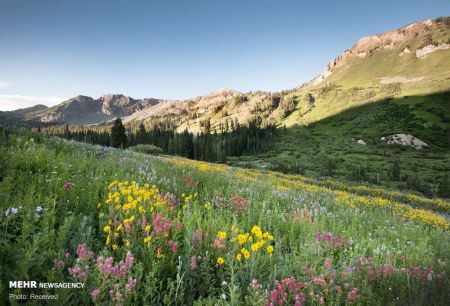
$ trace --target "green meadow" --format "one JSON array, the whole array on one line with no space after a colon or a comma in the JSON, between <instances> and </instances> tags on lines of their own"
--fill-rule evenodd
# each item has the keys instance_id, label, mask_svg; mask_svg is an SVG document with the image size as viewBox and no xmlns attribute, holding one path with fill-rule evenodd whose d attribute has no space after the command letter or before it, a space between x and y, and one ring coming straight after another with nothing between
<instances>
[{"instance_id":1,"label":"green meadow","mask_svg":"<svg viewBox=\"0 0 450 306\"><path fill-rule=\"evenodd\" d=\"M1 131L0 184L0 225L1 299L6 302L9 294L59 294L54 304L117 305L127 304L164 305L447 305L450 298L449 262L450 258L449 219L450 203L439 198L431 199L378 187L363 187L338 180L319 180L297 174L283 174L266 170L245 169L160 155L150 155L117 149L107 152L96 146L72 142L19 129ZM85 284L84 289L11 289L6 286L10 280L33 280L52 283L81 282ZM282 139L287 142L290 137L310 137L309 141L314 141L315 133L327 133L326 130L300 128L286 132ZM347 161L373 157L364 151L372 147L369 140L368 146L342 158ZM402 155L413 157L423 153L399 149ZM9 298L12 305L22 303ZM331 139L325 146L333 146Z\"/></svg>"}]
</instances>

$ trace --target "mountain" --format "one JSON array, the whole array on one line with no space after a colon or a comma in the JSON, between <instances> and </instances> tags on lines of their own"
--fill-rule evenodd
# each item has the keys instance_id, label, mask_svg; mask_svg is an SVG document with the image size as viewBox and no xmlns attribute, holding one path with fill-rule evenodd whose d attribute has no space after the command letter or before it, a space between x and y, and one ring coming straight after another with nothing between
<instances>
[{"instance_id":1,"label":"mountain","mask_svg":"<svg viewBox=\"0 0 450 306\"><path fill-rule=\"evenodd\" d=\"M25 117L29 114L30 114L41 111L47 109L47 106L43 105L36 105L31 107L9 111L0 111L0 122L2 122L7 125L11 125L17 122L19 122Z\"/></svg>"},{"instance_id":2,"label":"mountain","mask_svg":"<svg viewBox=\"0 0 450 306\"><path fill-rule=\"evenodd\" d=\"M226 121L237 120L242 123L256 119L264 125L268 123L288 126L307 125L338 114L349 109L391 98L413 95L422 95L450 90L450 16L433 20L425 20L413 23L399 29L361 38L355 45L333 60L327 65L323 72L311 81L296 88L278 93L262 92L241 93L228 89L220 89L209 94L185 100L135 99L121 95L111 94L95 99L84 96L77 96L51 108L39 108L28 111L0 112L0 119L8 124L15 123L33 125L72 124L96 124L108 122L117 117L122 117L125 122L133 122L166 119L176 123L179 130L188 129L195 132L201 130L202 121L209 120L213 129Z\"/></svg>"},{"instance_id":3,"label":"mountain","mask_svg":"<svg viewBox=\"0 0 450 306\"><path fill-rule=\"evenodd\" d=\"M378 101L387 98L401 97L407 95L421 95L445 91L450 89L450 17L433 20L426 20L410 24L400 29L362 38L351 48L329 63L323 72L317 77L292 94L292 98L299 101L295 111L282 122L289 126L295 124L308 124L339 113L350 108Z\"/></svg>"},{"instance_id":4,"label":"mountain","mask_svg":"<svg viewBox=\"0 0 450 306\"><path fill-rule=\"evenodd\" d=\"M0 113L0 118L9 123L16 119L16 123L34 126L39 125L60 125L62 124L81 125L97 124L115 119L117 117L126 117L153 106L161 101L157 99L140 99L138 100L118 94L108 94L96 99L80 95L70 99L50 108L36 106L32 108L10 112L4 112Z\"/></svg>"},{"instance_id":5,"label":"mountain","mask_svg":"<svg viewBox=\"0 0 450 306\"><path fill-rule=\"evenodd\" d=\"M408 25L400 29L362 38L353 46L328 64L322 73L310 82L282 95L280 104L294 101L278 124L289 128L261 142L261 150L251 155L227 158L227 162L234 165L270 169L286 172L301 173L314 178L333 177L365 185L371 183L403 190L414 190L430 195L441 185L440 181L450 169L450 17L433 20L425 20ZM401 175L395 179L392 171L395 160L400 164ZM415 140L428 144L419 149L415 144ZM397 136L407 141L392 142Z\"/></svg>"}]
</instances>

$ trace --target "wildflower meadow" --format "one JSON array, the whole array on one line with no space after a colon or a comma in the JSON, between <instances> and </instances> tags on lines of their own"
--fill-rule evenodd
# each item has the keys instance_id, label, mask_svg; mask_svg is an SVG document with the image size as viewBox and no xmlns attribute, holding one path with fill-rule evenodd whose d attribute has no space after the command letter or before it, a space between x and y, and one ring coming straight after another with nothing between
<instances>
[{"instance_id":1,"label":"wildflower meadow","mask_svg":"<svg viewBox=\"0 0 450 306\"><path fill-rule=\"evenodd\" d=\"M347 185L336 181L315 182L305 177L238 168L165 156L151 156L128 150L102 150L98 147L19 130L11 132L3 130L0 136L2 153L0 159L0 224L0 300L13 304L21 301L8 300L8 295L35 292L41 294L58 294L58 300L45 302L57 305L357 305L448 305L450 298L449 262L450 258L450 203L442 199L429 199L380 188ZM15 280L30 280L55 283L82 282L84 288L9 288L8 283Z\"/></svg>"}]
</instances>

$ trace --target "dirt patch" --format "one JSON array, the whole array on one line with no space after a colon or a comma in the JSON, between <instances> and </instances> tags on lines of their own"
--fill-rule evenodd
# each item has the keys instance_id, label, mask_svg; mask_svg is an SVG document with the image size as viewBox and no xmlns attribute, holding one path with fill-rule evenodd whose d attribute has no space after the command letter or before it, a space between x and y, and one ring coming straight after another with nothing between
<instances>
[{"instance_id":1,"label":"dirt patch","mask_svg":"<svg viewBox=\"0 0 450 306\"><path fill-rule=\"evenodd\" d=\"M425 77L421 76L422 77L409 78L401 76L395 76L393 77L384 77L380 78L380 83L383 84L402 83L410 83L422 81Z\"/></svg>"},{"instance_id":2,"label":"dirt patch","mask_svg":"<svg viewBox=\"0 0 450 306\"><path fill-rule=\"evenodd\" d=\"M450 48L450 44L444 44L435 45L431 44L424 47L416 50L416 54L417 58L423 58L436 51L441 50L445 50Z\"/></svg>"}]
</instances>

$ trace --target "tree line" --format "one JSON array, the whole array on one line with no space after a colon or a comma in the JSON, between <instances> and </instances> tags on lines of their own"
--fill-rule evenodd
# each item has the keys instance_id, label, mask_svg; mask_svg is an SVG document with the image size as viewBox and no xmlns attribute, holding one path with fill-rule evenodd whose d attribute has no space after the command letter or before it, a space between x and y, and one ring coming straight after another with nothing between
<instances>
[{"instance_id":1,"label":"tree line","mask_svg":"<svg viewBox=\"0 0 450 306\"><path fill-rule=\"evenodd\" d=\"M142 144L154 145L160 148L165 154L182 156L191 159L215 162L225 162L228 156L240 156L246 154L254 154L262 150L262 139L276 134L276 127L272 125L261 126L260 120L255 119L246 124L240 124L237 119L226 121L213 128L209 120L200 121L200 133L191 133L187 129L182 132L177 132L173 125L161 122L148 127L142 122L138 125L129 125L125 127L121 119L117 118L112 126L97 126L93 127L79 126L52 126L39 129L43 133L54 135L66 139L119 148L126 148Z\"/></svg>"}]
</instances>

